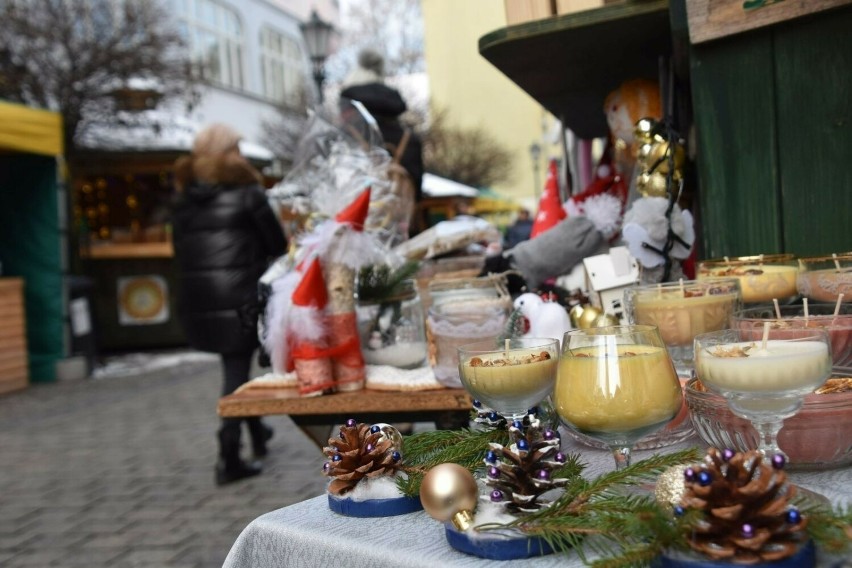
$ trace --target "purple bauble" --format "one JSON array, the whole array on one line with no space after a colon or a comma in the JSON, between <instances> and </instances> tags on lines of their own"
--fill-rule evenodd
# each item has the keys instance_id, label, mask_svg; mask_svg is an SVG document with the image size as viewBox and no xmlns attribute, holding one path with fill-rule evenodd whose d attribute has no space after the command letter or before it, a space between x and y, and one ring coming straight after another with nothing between
<instances>
[{"instance_id":1,"label":"purple bauble","mask_svg":"<svg viewBox=\"0 0 852 568\"><path fill-rule=\"evenodd\" d=\"M550 478L550 472L547 470L538 470L537 475L538 479L543 480L549 480Z\"/></svg>"},{"instance_id":2,"label":"purple bauble","mask_svg":"<svg viewBox=\"0 0 852 568\"><path fill-rule=\"evenodd\" d=\"M555 456L554 457L555 461L559 463L564 463L566 460L566 456L561 452L557 452Z\"/></svg>"},{"instance_id":3,"label":"purple bauble","mask_svg":"<svg viewBox=\"0 0 852 568\"><path fill-rule=\"evenodd\" d=\"M368 443L365 448L366 452L371 452L374 450L374 446L372 443Z\"/></svg>"},{"instance_id":4,"label":"purple bauble","mask_svg":"<svg viewBox=\"0 0 852 568\"><path fill-rule=\"evenodd\" d=\"M492 502L499 502L503 500L504 496L502 491L498 490L493 490L490 495L490 498Z\"/></svg>"},{"instance_id":5,"label":"purple bauble","mask_svg":"<svg viewBox=\"0 0 852 568\"><path fill-rule=\"evenodd\" d=\"M786 464L786 457L782 454L776 454L772 456L771 461L772 467L777 470L783 469Z\"/></svg>"},{"instance_id":6,"label":"purple bauble","mask_svg":"<svg viewBox=\"0 0 852 568\"><path fill-rule=\"evenodd\" d=\"M488 476L492 478L497 478L500 476L500 472L498 468L493 466L489 468L488 472Z\"/></svg>"},{"instance_id":7,"label":"purple bauble","mask_svg":"<svg viewBox=\"0 0 852 568\"><path fill-rule=\"evenodd\" d=\"M555 435L554 431L550 429L546 429L543 433L543 435L544 439L549 441L550 440L554 439Z\"/></svg>"},{"instance_id":8,"label":"purple bauble","mask_svg":"<svg viewBox=\"0 0 852 568\"><path fill-rule=\"evenodd\" d=\"M741 530L741 534L746 538L752 538L754 535L754 527L750 524L746 523L742 525Z\"/></svg>"},{"instance_id":9,"label":"purple bauble","mask_svg":"<svg viewBox=\"0 0 852 568\"><path fill-rule=\"evenodd\" d=\"M729 448L727 448L723 450L722 454L722 458L725 462L729 462L734 456L736 452Z\"/></svg>"},{"instance_id":10,"label":"purple bauble","mask_svg":"<svg viewBox=\"0 0 852 568\"><path fill-rule=\"evenodd\" d=\"M695 480L696 473L695 470L691 467L687 467L684 471L684 475L685 481L690 482L696 481Z\"/></svg>"},{"instance_id":11,"label":"purple bauble","mask_svg":"<svg viewBox=\"0 0 852 568\"><path fill-rule=\"evenodd\" d=\"M357 424L356 420L351 418L346 421L346 426L351 427L355 427Z\"/></svg>"}]
</instances>

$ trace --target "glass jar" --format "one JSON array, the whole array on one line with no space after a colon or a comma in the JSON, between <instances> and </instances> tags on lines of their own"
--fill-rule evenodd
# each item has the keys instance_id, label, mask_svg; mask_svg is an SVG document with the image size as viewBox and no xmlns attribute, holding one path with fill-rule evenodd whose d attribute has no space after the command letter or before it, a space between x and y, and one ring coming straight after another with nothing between
<instances>
[{"instance_id":1,"label":"glass jar","mask_svg":"<svg viewBox=\"0 0 852 568\"><path fill-rule=\"evenodd\" d=\"M797 280L798 293L814 301L825 302L835 302L840 301L852 304L852 253L847 252L831 255L799 258L799 272Z\"/></svg>"},{"instance_id":2,"label":"glass jar","mask_svg":"<svg viewBox=\"0 0 852 568\"><path fill-rule=\"evenodd\" d=\"M425 364L427 353L426 335L423 309L414 279L403 282L398 293L381 301L358 302L356 309L360 341L365 363L375 365L386 365L404 369L413 369Z\"/></svg>"},{"instance_id":3,"label":"glass jar","mask_svg":"<svg viewBox=\"0 0 852 568\"><path fill-rule=\"evenodd\" d=\"M458 346L480 340L495 338L503 332L508 316L508 310L498 305L483 306L480 304L464 302L445 302L438 305L433 305L429 310L427 325L430 343L430 362L437 381L448 388L462 388L459 372Z\"/></svg>"},{"instance_id":4,"label":"glass jar","mask_svg":"<svg viewBox=\"0 0 852 568\"><path fill-rule=\"evenodd\" d=\"M798 295L796 283L799 268L793 254L767 254L754 256L730 257L700 261L697 268L697 280L703 280L708 278L735 277L739 279L743 302L747 304L753 303L770 302L774 299L781 301L790 300Z\"/></svg>"}]
</instances>

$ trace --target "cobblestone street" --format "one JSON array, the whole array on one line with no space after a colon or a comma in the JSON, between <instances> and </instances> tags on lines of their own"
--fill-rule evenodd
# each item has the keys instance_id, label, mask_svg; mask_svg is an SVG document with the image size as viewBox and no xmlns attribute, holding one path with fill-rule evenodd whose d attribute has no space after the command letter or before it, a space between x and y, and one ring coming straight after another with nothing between
<instances>
[{"instance_id":1,"label":"cobblestone street","mask_svg":"<svg viewBox=\"0 0 852 568\"><path fill-rule=\"evenodd\" d=\"M322 454L285 416L268 418L268 423L276 429L263 475L221 488L213 483L218 419L214 411L222 377L217 359L203 357L164 368L84 380L30 386L27 390L0 397L0 564L6 568L59 566L162 567L198 568L219 567L240 531L256 516L322 493L325 483L321 474Z\"/></svg>"}]
</instances>

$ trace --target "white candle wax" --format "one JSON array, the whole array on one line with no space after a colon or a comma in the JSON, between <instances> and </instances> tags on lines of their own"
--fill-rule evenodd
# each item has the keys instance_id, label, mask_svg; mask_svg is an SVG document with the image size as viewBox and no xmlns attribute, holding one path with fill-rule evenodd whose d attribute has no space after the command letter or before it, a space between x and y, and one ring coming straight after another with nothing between
<instances>
[{"instance_id":1,"label":"white candle wax","mask_svg":"<svg viewBox=\"0 0 852 568\"><path fill-rule=\"evenodd\" d=\"M769 340L764 351L759 342L744 342L721 345L703 349L696 354L696 370L699 378L710 386L723 390L738 392L776 392L812 388L822 383L830 371L831 360L828 356L828 348L826 344L818 341L791 341ZM743 357L720 356L714 355L715 350L728 351L747 348L747 356Z\"/></svg>"}]
</instances>

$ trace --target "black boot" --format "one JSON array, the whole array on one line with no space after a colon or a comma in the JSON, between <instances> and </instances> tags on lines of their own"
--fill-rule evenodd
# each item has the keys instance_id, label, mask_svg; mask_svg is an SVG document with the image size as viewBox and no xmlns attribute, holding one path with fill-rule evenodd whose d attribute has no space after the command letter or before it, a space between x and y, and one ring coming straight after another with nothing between
<instances>
[{"instance_id":1,"label":"black boot","mask_svg":"<svg viewBox=\"0 0 852 568\"><path fill-rule=\"evenodd\" d=\"M255 476L261 473L261 467L255 463L246 463L240 457L240 419L225 419L218 433L220 448L220 457L215 469L215 480L217 485L222 485L230 483L246 478Z\"/></svg>"},{"instance_id":2,"label":"black boot","mask_svg":"<svg viewBox=\"0 0 852 568\"><path fill-rule=\"evenodd\" d=\"M267 443L273 436L274 430L269 426L263 423L260 417L250 417L245 419L249 431L253 452L255 458L263 458L268 454Z\"/></svg>"}]
</instances>

